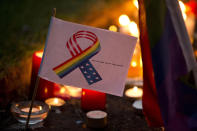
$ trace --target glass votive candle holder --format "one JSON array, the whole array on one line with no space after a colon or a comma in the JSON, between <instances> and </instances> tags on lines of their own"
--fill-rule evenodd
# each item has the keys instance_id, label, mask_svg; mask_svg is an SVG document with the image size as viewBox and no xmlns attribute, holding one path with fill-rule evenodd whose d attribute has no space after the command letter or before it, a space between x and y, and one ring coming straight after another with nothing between
<instances>
[{"instance_id":1,"label":"glass votive candle holder","mask_svg":"<svg viewBox=\"0 0 197 131\"><path fill-rule=\"evenodd\" d=\"M35 101L32 108L32 112L30 117L29 124L35 124L42 121L47 117L49 109L48 105L44 103L39 101ZM31 101L23 101L21 102L13 103L11 107L11 111L13 115L16 119L17 120L20 122L25 124L28 116L30 107Z\"/></svg>"}]
</instances>

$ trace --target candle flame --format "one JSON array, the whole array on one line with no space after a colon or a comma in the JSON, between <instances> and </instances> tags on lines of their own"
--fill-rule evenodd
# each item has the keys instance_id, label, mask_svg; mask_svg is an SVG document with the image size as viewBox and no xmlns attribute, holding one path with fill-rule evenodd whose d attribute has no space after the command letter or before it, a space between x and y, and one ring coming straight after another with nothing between
<instances>
[{"instance_id":1,"label":"candle flame","mask_svg":"<svg viewBox=\"0 0 197 131\"><path fill-rule=\"evenodd\" d=\"M131 62L131 66L134 67L138 66L137 65L136 61L132 61L134 62Z\"/></svg>"},{"instance_id":2,"label":"candle flame","mask_svg":"<svg viewBox=\"0 0 197 131\"><path fill-rule=\"evenodd\" d=\"M42 110L42 106L38 106L39 110Z\"/></svg>"},{"instance_id":3,"label":"candle flame","mask_svg":"<svg viewBox=\"0 0 197 131\"><path fill-rule=\"evenodd\" d=\"M36 56L40 58L42 58L43 54L43 52L41 50L40 52L36 52Z\"/></svg>"},{"instance_id":4,"label":"candle flame","mask_svg":"<svg viewBox=\"0 0 197 131\"><path fill-rule=\"evenodd\" d=\"M57 104L58 102L58 98L54 98L54 103Z\"/></svg>"},{"instance_id":5,"label":"candle flame","mask_svg":"<svg viewBox=\"0 0 197 131\"><path fill-rule=\"evenodd\" d=\"M139 8L138 1L137 0L133 0L133 3L137 9Z\"/></svg>"},{"instance_id":6,"label":"candle flame","mask_svg":"<svg viewBox=\"0 0 197 131\"><path fill-rule=\"evenodd\" d=\"M136 86L134 86L133 89L134 92L137 92L138 91L138 87Z\"/></svg>"}]
</instances>

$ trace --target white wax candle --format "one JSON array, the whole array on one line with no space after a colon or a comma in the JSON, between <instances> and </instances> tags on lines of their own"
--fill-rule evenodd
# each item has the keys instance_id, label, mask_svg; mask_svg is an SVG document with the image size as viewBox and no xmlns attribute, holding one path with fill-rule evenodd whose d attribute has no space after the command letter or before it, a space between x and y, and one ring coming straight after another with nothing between
<instances>
[{"instance_id":1,"label":"white wax candle","mask_svg":"<svg viewBox=\"0 0 197 131\"><path fill-rule=\"evenodd\" d=\"M87 121L87 126L93 128L104 128L107 124L107 113L103 111L97 110L93 111L89 111L86 115Z\"/></svg>"}]
</instances>

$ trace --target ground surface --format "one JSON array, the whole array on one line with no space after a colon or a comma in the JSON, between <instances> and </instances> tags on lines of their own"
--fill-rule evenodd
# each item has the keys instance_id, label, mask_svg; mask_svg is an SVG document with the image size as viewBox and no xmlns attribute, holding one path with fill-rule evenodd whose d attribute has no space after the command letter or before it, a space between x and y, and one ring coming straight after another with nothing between
<instances>
[{"instance_id":1,"label":"ground surface","mask_svg":"<svg viewBox=\"0 0 197 131\"><path fill-rule=\"evenodd\" d=\"M113 131L161 131L161 129L157 128L149 128L145 120L145 118L141 110L138 110L132 107L132 103L136 100L126 97L118 97L110 95L107 95L107 101L106 110L105 110L108 114L108 124L106 128L102 129L92 129L87 127L85 123L85 111L81 110L80 105L80 99L72 99L68 100L66 104L61 109L61 113L55 112L50 111L48 117L41 123L31 126L31 130L42 131L42 130L53 131L65 130L68 131L92 131L96 130ZM1 118L0 125L0 130L20 130L24 129L24 125L21 124L16 121L9 112L7 109L4 113L2 109L0 113Z\"/></svg>"}]
</instances>

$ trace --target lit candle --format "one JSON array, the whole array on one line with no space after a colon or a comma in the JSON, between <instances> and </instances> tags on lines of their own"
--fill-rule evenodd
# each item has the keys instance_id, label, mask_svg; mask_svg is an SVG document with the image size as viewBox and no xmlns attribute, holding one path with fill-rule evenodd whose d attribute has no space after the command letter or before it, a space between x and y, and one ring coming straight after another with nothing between
<instances>
[{"instance_id":1,"label":"lit candle","mask_svg":"<svg viewBox=\"0 0 197 131\"><path fill-rule=\"evenodd\" d=\"M134 87L127 90L126 89L125 95L129 97L137 98L141 98L143 94L143 93L142 89L137 87L138 86L134 86Z\"/></svg>"},{"instance_id":2,"label":"lit candle","mask_svg":"<svg viewBox=\"0 0 197 131\"><path fill-rule=\"evenodd\" d=\"M41 62L43 53L43 51L37 51L35 52L34 53L32 59L32 66L31 83L29 93L29 99L31 99L33 91L35 87L35 84L37 77ZM52 82L48 81L41 78L40 78L39 82L38 89L36 97L37 100L44 100L48 98L53 97L53 87L56 85Z\"/></svg>"},{"instance_id":3,"label":"lit candle","mask_svg":"<svg viewBox=\"0 0 197 131\"><path fill-rule=\"evenodd\" d=\"M107 94L96 91L86 89L82 89L81 105L81 107L82 109L87 111L94 110L103 110L105 109L106 101L106 95Z\"/></svg>"},{"instance_id":4,"label":"lit candle","mask_svg":"<svg viewBox=\"0 0 197 131\"><path fill-rule=\"evenodd\" d=\"M81 98L82 89L80 88L70 86L66 86L70 96L73 98Z\"/></svg>"},{"instance_id":5,"label":"lit candle","mask_svg":"<svg viewBox=\"0 0 197 131\"><path fill-rule=\"evenodd\" d=\"M64 100L60 98L55 97L53 98L49 98L45 100L46 105L47 104L51 107L59 107L64 105L65 103L65 101Z\"/></svg>"},{"instance_id":6,"label":"lit candle","mask_svg":"<svg viewBox=\"0 0 197 131\"><path fill-rule=\"evenodd\" d=\"M37 112L41 110L40 107L42 106L38 107L32 107L32 113ZM21 111L25 112L29 112L30 108L31 107L24 107L26 108L22 108Z\"/></svg>"},{"instance_id":7,"label":"lit candle","mask_svg":"<svg viewBox=\"0 0 197 131\"><path fill-rule=\"evenodd\" d=\"M40 101L34 101L33 107L32 108L32 112L30 117L29 124L35 124L42 121L47 117L49 109L48 105ZM20 101L22 102L14 103L12 104L11 109L10 109L13 115L18 121L22 123L26 123L27 118L29 114L30 106L31 101Z\"/></svg>"},{"instance_id":8,"label":"lit candle","mask_svg":"<svg viewBox=\"0 0 197 131\"><path fill-rule=\"evenodd\" d=\"M141 57L140 46L138 42L136 45L136 48L135 48L131 63L130 64L129 70L128 73L128 78L137 78L142 79L143 74L142 65L142 61Z\"/></svg>"}]
</instances>

